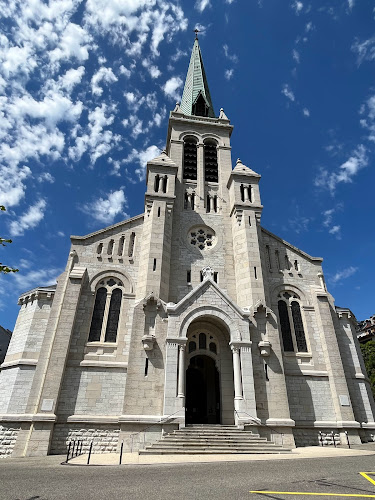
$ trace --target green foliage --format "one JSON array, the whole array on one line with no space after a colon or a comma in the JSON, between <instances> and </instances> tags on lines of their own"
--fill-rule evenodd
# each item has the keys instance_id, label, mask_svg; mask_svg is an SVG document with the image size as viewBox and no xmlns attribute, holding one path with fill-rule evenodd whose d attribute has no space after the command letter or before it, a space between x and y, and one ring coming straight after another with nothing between
<instances>
[{"instance_id":1,"label":"green foliage","mask_svg":"<svg viewBox=\"0 0 375 500\"><path fill-rule=\"evenodd\" d=\"M361 344L361 349L364 360L367 373L371 384L371 388L375 398L375 341L372 340L364 344Z\"/></svg>"},{"instance_id":2,"label":"green foliage","mask_svg":"<svg viewBox=\"0 0 375 500\"><path fill-rule=\"evenodd\" d=\"M10 266L3 265L0 261L0 273L5 273L16 272L20 271L18 269L9 267ZM5 239L0 237L0 246L6 246L5 243L12 243L12 240L10 239ZM5 207L2 205L0 205L0 211L6 211Z\"/></svg>"}]
</instances>

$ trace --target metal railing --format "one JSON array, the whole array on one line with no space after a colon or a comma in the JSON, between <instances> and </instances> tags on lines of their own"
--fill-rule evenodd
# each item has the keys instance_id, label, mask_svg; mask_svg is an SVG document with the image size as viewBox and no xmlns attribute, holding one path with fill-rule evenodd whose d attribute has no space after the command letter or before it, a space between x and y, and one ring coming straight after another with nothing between
<instances>
[{"instance_id":1,"label":"metal railing","mask_svg":"<svg viewBox=\"0 0 375 500\"><path fill-rule=\"evenodd\" d=\"M273 431L281 435L281 445L283 448L284 444L284 433L280 432L273 427L270 426L261 422L260 418L255 417L244 411L238 412L236 409L234 411L237 415L240 421L241 420L240 413L242 413L248 416L253 421L256 426L259 426L264 427Z\"/></svg>"},{"instance_id":2,"label":"metal railing","mask_svg":"<svg viewBox=\"0 0 375 500\"><path fill-rule=\"evenodd\" d=\"M184 409L180 409L175 412L167 416L160 419L160 421L156 422L153 423L141 430L141 431L131 434L128 439L129 439L131 440L130 449L131 454L133 452L135 437L140 436L143 432L143 445L145 448L146 444L146 431L153 427L157 425L160 425L166 423L173 417L182 411Z\"/></svg>"},{"instance_id":3,"label":"metal railing","mask_svg":"<svg viewBox=\"0 0 375 500\"><path fill-rule=\"evenodd\" d=\"M324 437L323 436L323 432L319 431L318 435L319 434L318 438L319 442L322 447L325 446L325 442L324 444L325 439L323 438L329 436L330 436L332 441L335 448L337 447L335 434L333 430L329 433L324 433ZM344 431L346 437L347 445L350 450L351 447L348 431ZM326 445L328 446L331 444L327 442Z\"/></svg>"},{"instance_id":4,"label":"metal railing","mask_svg":"<svg viewBox=\"0 0 375 500\"><path fill-rule=\"evenodd\" d=\"M82 455L83 441L79 440L73 440L69 442L67 446L67 454L65 463L68 463L69 460L76 457L80 455Z\"/></svg>"}]
</instances>

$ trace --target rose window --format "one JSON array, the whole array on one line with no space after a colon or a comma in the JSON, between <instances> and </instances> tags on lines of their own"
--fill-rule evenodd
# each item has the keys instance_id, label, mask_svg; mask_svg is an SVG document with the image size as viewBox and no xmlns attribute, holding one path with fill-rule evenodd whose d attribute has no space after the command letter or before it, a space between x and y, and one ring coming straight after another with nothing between
<instances>
[{"instance_id":1,"label":"rose window","mask_svg":"<svg viewBox=\"0 0 375 500\"><path fill-rule=\"evenodd\" d=\"M189 240L191 245L196 247L201 250L204 250L213 247L215 242L215 234L213 230L207 227L201 227L193 229L189 233Z\"/></svg>"}]
</instances>

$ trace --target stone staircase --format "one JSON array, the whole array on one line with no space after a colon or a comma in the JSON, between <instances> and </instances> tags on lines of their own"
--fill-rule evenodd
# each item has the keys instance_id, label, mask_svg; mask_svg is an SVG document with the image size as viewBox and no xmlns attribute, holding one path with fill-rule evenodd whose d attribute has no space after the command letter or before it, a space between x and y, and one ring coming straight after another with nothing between
<instances>
[{"instance_id":1,"label":"stone staircase","mask_svg":"<svg viewBox=\"0 0 375 500\"><path fill-rule=\"evenodd\" d=\"M160 440L152 445L146 446L144 450L139 451L139 455L152 454L255 454L270 454L291 453L290 449L285 448L267 440L252 432L239 429L235 426L215 425L205 425L190 425L166 435Z\"/></svg>"}]
</instances>

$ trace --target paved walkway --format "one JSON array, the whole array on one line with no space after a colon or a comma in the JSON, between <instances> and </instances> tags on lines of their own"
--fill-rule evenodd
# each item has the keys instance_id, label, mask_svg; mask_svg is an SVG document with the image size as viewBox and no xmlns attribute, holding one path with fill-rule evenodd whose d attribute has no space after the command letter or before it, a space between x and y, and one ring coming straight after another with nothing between
<instances>
[{"instance_id":1,"label":"paved walkway","mask_svg":"<svg viewBox=\"0 0 375 500\"><path fill-rule=\"evenodd\" d=\"M370 447L366 445L357 446L353 449L315 446L309 447L304 447L293 449L292 453L284 454L263 454L259 455L251 454L240 454L186 455L138 455L138 453L124 453L122 457L122 465L129 465L175 464L180 463L206 463L215 462L258 461L281 460L294 460L302 458L309 458L314 459L334 457L366 456L375 454L375 443L371 443ZM119 465L119 454L110 453L106 454L91 454L90 465ZM69 465L87 465L87 455L82 455L69 461Z\"/></svg>"}]
</instances>

